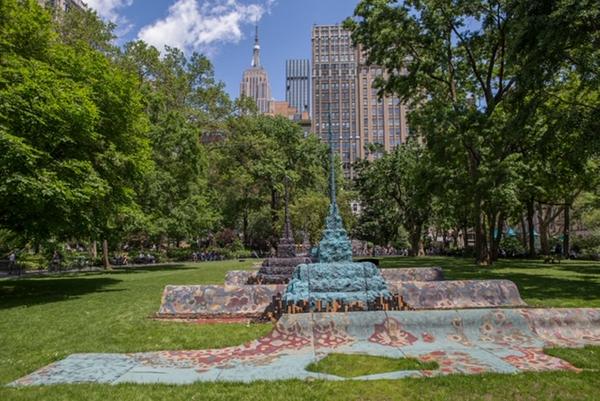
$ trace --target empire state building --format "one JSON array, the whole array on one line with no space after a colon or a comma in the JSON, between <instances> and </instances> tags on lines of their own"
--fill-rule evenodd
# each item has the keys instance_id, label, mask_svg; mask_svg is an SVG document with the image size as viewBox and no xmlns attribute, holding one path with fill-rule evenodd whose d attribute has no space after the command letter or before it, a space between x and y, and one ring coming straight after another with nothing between
<instances>
[{"instance_id":1,"label":"empire state building","mask_svg":"<svg viewBox=\"0 0 600 401\"><path fill-rule=\"evenodd\" d=\"M258 27L256 27L255 42L253 50L253 56L251 66L252 67L244 71L242 81L240 87L240 95L242 95L254 99L257 105L259 113L264 114L269 112L271 98L271 90L266 70L261 66L260 59L260 48L258 34Z\"/></svg>"}]
</instances>

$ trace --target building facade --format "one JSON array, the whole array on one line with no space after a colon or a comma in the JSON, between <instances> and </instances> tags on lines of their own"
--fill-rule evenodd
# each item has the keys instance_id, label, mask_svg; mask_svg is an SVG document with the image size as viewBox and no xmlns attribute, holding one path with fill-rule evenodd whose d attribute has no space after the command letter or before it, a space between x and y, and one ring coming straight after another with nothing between
<instances>
[{"instance_id":1,"label":"building facade","mask_svg":"<svg viewBox=\"0 0 600 401\"><path fill-rule=\"evenodd\" d=\"M296 109L298 113L306 112L310 114L310 104L311 100L310 85L310 63L308 59L297 59L295 60L286 60L286 100L290 106Z\"/></svg>"},{"instance_id":2,"label":"building facade","mask_svg":"<svg viewBox=\"0 0 600 401\"><path fill-rule=\"evenodd\" d=\"M386 96L380 99L373 84L375 79L384 73L380 67L366 65L360 51L352 45L350 33L338 25L314 25L312 32L312 130L326 142L328 139L328 119L330 113L333 138L333 148L340 156L346 178L353 178L352 164L360 158L377 158L384 150L388 151L405 142L408 136L408 128L406 124L406 108L396 97Z\"/></svg>"},{"instance_id":3,"label":"building facade","mask_svg":"<svg viewBox=\"0 0 600 401\"><path fill-rule=\"evenodd\" d=\"M260 63L260 47L258 35L258 27L256 27L255 42L253 50L253 55L251 64L251 68L244 71L240 88L240 96L245 96L254 99L257 105L259 113L266 114L270 112L270 103L272 99L271 90L267 73Z\"/></svg>"}]
</instances>

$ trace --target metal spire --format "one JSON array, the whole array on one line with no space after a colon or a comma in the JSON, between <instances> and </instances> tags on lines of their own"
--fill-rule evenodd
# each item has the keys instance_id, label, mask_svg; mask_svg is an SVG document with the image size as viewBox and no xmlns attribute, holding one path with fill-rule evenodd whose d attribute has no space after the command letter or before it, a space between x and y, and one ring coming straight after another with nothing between
<instances>
[{"instance_id":1,"label":"metal spire","mask_svg":"<svg viewBox=\"0 0 600 401\"><path fill-rule=\"evenodd\" d=\"M333 135L331 125L331 119L330 104L328 104L328 132L329 148L330 152L329 156L330 172L330 201L332 205L336 205L337 201L336 200L336 183L334 162L333 139Z\"/></svg>"},{"instance_id":2,"label":"metal spire","mask_svg":"<svg viewBox=\"0 0 600 401\"><path fill-rule=\"evenodd\" d=\"M292 238L291 225L289 213L289 179L286 175L285 180L285 215L284 238L288 239Z\"/></svg>"},{"instance_id":3,"label":"metal spire","mask_svg":"<svg viewBox=\"0 0 600 401\"><path fill-rule=\"evenodd\" d=\"M252 67L257 68L261 67L260 66L260 47L258 33L258 25L256 25L255 28L255 43L253 48L253 52Z\"/></svg>"}]
</instances>

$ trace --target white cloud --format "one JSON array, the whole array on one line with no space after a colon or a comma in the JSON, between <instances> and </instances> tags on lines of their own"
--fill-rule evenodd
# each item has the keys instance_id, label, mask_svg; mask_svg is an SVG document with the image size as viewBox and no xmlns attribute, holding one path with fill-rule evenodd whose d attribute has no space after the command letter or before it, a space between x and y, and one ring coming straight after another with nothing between
<instances>
[{"instance_id":1,"label":"white cloud","mask_svg":"<svg viewBox=\"0 0 600 401\"><path fill-rule=\"evenodd\" d=\"M124 34L132 28L131 23L124 17L120 13L121 9L132 5L133 0L84 0L89 7L97 11L98 15L104 19L116 23L118 26L117 35Z\"/></svg>"},{"instance_id":2,"label":"white cloud","mask_svg":"<svg viewBox=\"0 0 600 401\"><path fill-rule=\"evenodd\" d=\"M138 34L138 38L162 50L165 45L179 48L185 51L202 51L206 53L213 53L215 45L219 43L237 43L243 38L242 27L246 24L252 24L260 20L263 15L268 12L273 4L274 0L268 0L264 3L244 4L237 0L204 0L200 2L196 0L177 0L169 9L166 17L142 28Z\"/></svg>"}]
</instances>

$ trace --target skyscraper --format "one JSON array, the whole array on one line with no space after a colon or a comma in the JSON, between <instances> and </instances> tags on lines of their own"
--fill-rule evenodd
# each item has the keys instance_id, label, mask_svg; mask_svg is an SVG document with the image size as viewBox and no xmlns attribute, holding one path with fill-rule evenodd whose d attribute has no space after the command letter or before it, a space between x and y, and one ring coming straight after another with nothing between
<instances>
[{"instance_id":1,"label":"skyscraper","mask_svg":"<svg viewBox=\"0 0 600 401\"><path fill-rule=\"evenodd\" d=\"M253 49L253 55L251 64L251 68L244 71L242 81L240 87L240 95L249 97L255 100L260 113L264 114L269 112L269 104L271 100L271 90L266 70L262 66L260 62L260 48L258 34L258 27L256 27L255 42Z\"/></svg>"},{"instance_id":2,"label":"skyscraper","mask_svg":"<svg viewBox=\"0 0 600 401\"><path fill-rule=\"evenodd\" d=\"M306 112L310 113L310 64L308 59L300 59L296 60L286 60L286 100L290 106L295 108L298 113Z\"/></svg>"},{"instance_id":3,"label":"skyscraper","mask_svg":"<svg viewBox=\"0 0 600 401\"><path fill-rule=\"evenodd\" d=\"M350 34L339 25L315 25L312 32L312 79L313 131L327 142L327 115L331 112L332 129L334 138L333 147L342 160L345 176L350 179L353 175L352 164L360 158L377 158L380 152L366 150L371 143L375 149L390 150L407 140L408 130L406 123L406 107L395 97L387 96L379 100L377 90L373 86L374 79L385 72L377 66L366 66L360 51L352 45Z\"/></svg>"},{"instance_id":4,"label":"skyscraper","mask_svg":"<svg viewBox=\"0 0 600 401\"><path fill-rule=\"evenodd\" d=\"M338 25L313 26L312 35L312 77L313 131L324 141L328 141L328 113L331 113L331 122L333 137L332 148L339 153L347 177L351 176L351 165L360 155L361 140L358 126L357 103L358 99L356 84L357 61L354 49L351 44L350 34Z\"/></svg>"}]
</instances>

